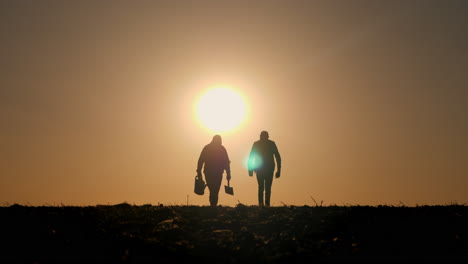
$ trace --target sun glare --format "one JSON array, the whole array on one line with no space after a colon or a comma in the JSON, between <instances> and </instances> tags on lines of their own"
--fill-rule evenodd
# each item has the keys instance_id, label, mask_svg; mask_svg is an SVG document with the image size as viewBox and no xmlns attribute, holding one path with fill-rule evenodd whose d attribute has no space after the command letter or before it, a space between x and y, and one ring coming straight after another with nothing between
<instances>
[{"instance_id":1,"label":"sun glare","mask_svg":"<svg viewBox=\"0 0 468 264\"><path fill-rule=\"evenodd\" d=\"M196 106L196 114L199 121L207 128L213 132L226 132L234 129L240 126L240 125L246 118L246 113L247 111L245 102L240 94L231 89L225 88L216 88L210 90L201 96Z\"/></svg>"}]
</instances>

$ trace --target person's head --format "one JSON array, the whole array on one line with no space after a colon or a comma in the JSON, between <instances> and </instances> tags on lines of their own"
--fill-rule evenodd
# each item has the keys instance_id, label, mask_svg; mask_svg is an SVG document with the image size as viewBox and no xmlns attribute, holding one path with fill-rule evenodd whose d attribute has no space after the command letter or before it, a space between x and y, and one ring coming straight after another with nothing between
<instances>
[{"instance_id":1,"label":"person's head","mask_svg":"<svg viewBox=\"0 0 468 264\"><path fill-rule=\"evenodd\" d=\"M222 144L222 140L220 135L215 135L212 140L212 143L221 145Z\"/></svg>"},{"instance_id":2,"label":"person's head","mask_svg":"<svg viewBox=\"0 0 468 264\"><path fill-rule=\"evenodd\" d=\"M260 139L263 140L267 140L269 137L269 135L267 131L262 131L260 134Z\"/></svg>"}]
</instances>

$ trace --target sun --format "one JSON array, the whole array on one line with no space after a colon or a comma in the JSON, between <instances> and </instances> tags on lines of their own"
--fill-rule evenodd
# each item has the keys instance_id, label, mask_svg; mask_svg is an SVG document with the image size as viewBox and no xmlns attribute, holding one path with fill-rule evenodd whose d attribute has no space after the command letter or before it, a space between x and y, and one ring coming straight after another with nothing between
<instances>
[{"instance_id":1,"label":"sun","mask_svg":"<svg viewBox=\"0 0 468 264\"><path fill-rule=\"evenodd\" d=\"M230 131L239 127L246 118L247 113L247 109L245 101L240 94L232 89L226 88L215 88L209 90L200 97L196 105L196 112L197 118L201 124L213 132L217 133Z\"/></svg>"}]
</instances>

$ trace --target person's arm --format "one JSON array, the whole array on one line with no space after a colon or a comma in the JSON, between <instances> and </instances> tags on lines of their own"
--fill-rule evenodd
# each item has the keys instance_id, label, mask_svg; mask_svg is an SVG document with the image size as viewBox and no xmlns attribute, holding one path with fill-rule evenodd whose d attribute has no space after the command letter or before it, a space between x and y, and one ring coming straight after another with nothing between
<instances>
[{"instance_id":1,"label":"person's arm","mask_svg":"<svg viewBox=\"0 0 468 264\"><path fill-rule=\"evenodd\" d=\"M225 168L227 175L226 177L228 181L231 179L230 161L228 156L227 151L228 150L224 149L225 155Z\"/></svg>"},{"instance_id":2,"label":"person's arm","mask_svg":"<svg viewBox=\"0 0 468 264\"><path fill-rule=\"evenodd\" d=\"M253 168L254 170L253 166L255 155L255 142L252 147L251 152L250 152L247 164L249 176L253 176Z\"/></svg>"},{"instance_id":3,"label":"person's arm","mask_svg":"<svg viewBox=\"0 0 468 264\"><path fill-rule=\"evenodd\" d=\"M280 154L276 145L277 144L273 142L273 153L275 157L277 165L276 179L277 178L279 178L281 174L281 166L282 166L281 162L281 158Z\"/></svg>"},{"instance_id":4,"label":"person's arm","mask_svg":"<svg viewBox=\"0 0 468 264\"><path fill-rule=\"evenodd\" d=\"M197 176L201 178L202 176L201 170L202 170L203 165L205 161L205 148L203 148L202 152L200 154L197 165L197 168L196 173L197 171Z\"/></svg>"}]
</instances>

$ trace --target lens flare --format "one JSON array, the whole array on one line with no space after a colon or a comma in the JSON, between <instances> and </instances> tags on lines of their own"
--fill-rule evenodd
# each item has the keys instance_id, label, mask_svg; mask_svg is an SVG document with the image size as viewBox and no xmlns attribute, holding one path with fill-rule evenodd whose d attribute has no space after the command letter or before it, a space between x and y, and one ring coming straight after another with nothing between
<instances>
[{"instance_id":1,"label":"lens flare","mask_svg":"<svg viewBox=\"0 0 468 264\"><path fill-rule=\"evenodd\" d=\"M249 170L255 170L263 166L263 160L261 156L254 152L248 157L247 157L245 162L246 166Z\"/></svg>"}]
</instances>

